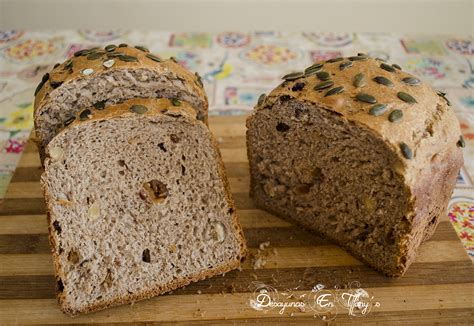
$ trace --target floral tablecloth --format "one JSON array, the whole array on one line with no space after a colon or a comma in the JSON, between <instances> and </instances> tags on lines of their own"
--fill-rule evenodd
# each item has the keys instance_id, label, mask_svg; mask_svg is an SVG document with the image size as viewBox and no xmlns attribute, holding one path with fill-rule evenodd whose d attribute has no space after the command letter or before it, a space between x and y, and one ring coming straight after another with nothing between
<instances>
[{"instance_id":1,"label":"floral tablecloth","mask_svg":"<svg viewBox=\"0 0 474 326\"><path fill-rule=\"evenodd\" d=\"M459 176L456 188L449 206L448 215L468 253L474 259L474 59L474 37L404 35L383 33L322 33L314 32L292 33L269 31L246 33L239 32L205 33L142 32L117 30L104 32L88 30L40 31L0 30L0 199L4 194L32 129L33 91L44 73L51 69L55 63L63 61L81 48L104 45L111 43L127 43L135 45L145 45L163 57L174 56L184 66L201 74L210 101L210 115L239 115L248 113L261 93L267 92L280 82L280 77L285 73L295 70L300 70L315 61L362 52L398 63L406 70L421 77L436 88L446 92L459 119L466 143L465 154L465 164Z\"/></svg>"}]
</instances>

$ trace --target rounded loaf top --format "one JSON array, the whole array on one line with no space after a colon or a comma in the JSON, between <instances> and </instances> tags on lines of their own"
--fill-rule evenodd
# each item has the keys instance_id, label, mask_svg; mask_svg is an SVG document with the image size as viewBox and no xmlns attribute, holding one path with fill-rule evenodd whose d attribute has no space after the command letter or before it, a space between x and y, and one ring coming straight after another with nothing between
<instances>
[{"instance_id":1,"label":"rounded loaf top","mask_svg":"<svg viewBox=\"0 0 474 326\"><path fill-rule=\"evenodd\" d=\"M451 151L463 143L458 121L444 93L434 90L431 86L403 70L400 66L382 61L363 54L350 57L337 58L315 63L303 71L290 73L282 77L284 81L267 96L261 95L255 110L269 109L276 103L294 100L339 114L343 119L373 131L397 151L406 164L412 166L413 173L430 161L436 153Z\"/></svg>"},{"instance_id":2,"label":"rounded loaf top","mask_svg":"<svg viewBox=\"0 0 474 326\"><path fill-rule=\"evenodd\" d=\"M63 84L77 79L90 77L112 69L145 68L150 68L164 73L169 72L176 74L177 78L186 83L193 93L198 94L207 108L207 98L203 88L201 78L197 73L193 74L175 61L174 57L164 60L153 54L145 47L137 46L133 47L125 44L121 44L117 46L112 44L102 48L94 47L96 48L85 49L75 52L73 56L61 64L56 64L51 72L45 74L35 91L35 101L34 105L35 111L42 106L48 95Z\"/></svg>"}]
</instances>

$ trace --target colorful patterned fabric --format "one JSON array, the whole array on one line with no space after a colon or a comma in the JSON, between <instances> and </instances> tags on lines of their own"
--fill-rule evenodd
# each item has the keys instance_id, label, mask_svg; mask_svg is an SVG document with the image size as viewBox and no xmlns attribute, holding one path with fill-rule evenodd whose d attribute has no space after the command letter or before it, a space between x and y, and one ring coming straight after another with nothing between
<instances>
[{"instance_id":1,"label":"colorful patterned fabric","mask_svg":"<svg viewBox=\"0 0 474 326\"><path fill-rule=\"evenodd\" d=\"M448 215L470 256L474 259L474 183L474 39L470 37L444 36L420 36L385 33L319 33L315 32L293 33L266 31L247 33L241 32L201 33L145 32L115 30L102 32L92 30L44 32L9 30L0 31L0 199L4 194L32 128L32 106L34 89L44 73L51 69L56 62L62 62L76 51L88 47L122 43L146 46L163 57L173 56L184 66L201 74L209 98L211 115L240 115L249 113L260 94L269 91L281 81L280 77L289 72L302 69L315 61L362 52L400 64L406 70L421 77L435 87L447 93L459 118L466 143L465 160L449 209Z\"/></svg>"}]
</instances>

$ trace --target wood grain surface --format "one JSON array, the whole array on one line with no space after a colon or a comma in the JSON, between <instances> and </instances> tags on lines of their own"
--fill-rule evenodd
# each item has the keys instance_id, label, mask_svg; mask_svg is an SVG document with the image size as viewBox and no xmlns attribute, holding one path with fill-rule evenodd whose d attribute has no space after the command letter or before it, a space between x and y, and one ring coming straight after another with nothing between
<instances>
[{"instance_id":1,"label":"wood grain surface","mask_svg":"<svg viewBox=\"0 0 474 326\"><path fill-rule=\"evenodd\" d=\"M13 178L0 209L0 325L68 323L83 324L97 324L150 323L154 322L196 324L251 323L308 324L327 323L310 310L286 309L282 315L275 309L265 312L252 309L248 301L254 297L252 284L257 281L271 286L282 292L294 288L294 295L309 294L316 284L323 284L328 288L338 285L340 290L356 281L379 305L362 317L349 316L348 311L338 311L335 323L350 323L427 324L474 323L474 268L446 216L442 220L434 236L422 246L417 259L402 279L387 278L367 267L338 247L311 233L256 208L248 194L249 179L245 145L245 117L211 117L210 126L220 145L232 191L251 254L243 264L241 271L235 271L193 284L165 295L87 315L71 318L61 313L54 297L54 278L46 225L45 208L39 183L41 171L38 154L34 145L29 143ZM254 257L263 257L267 264L254 270ZM259 249L260 243L269 242L269 248Z\"/></svg>"}]
</instances>

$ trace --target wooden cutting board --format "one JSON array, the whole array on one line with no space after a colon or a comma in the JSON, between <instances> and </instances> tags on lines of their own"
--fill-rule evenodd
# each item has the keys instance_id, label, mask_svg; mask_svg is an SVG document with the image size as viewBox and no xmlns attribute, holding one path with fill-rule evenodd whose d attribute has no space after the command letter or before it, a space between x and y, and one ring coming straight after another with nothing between
<instances>
[{"instance_id":1,"label":"wooden cutting board","mask_svg":"<svg viewBox=\"0 0 474 326\"><path fill-rule=\"evenodd\" d=\"M455 322L474 323L474 268L447 218L443 218L433 238L422 246L417 260L402 279L389 279L365 266L341 249L266 212L256 209L248 194L249 180L245 143L245 117L211 117L210 126L219 141L231 187L251 253L267 263L261 268L255 270L252 256L244 262L243 269L187 286L170 294L72 319L61 313L54 297L54 278L46 227L45 208L39 183L41 171L37 152L33 144L29 143L13 178L5 199L0 208L0 324L31 323L116 323L157 321L195 323L251 322L308 323L324 322L323 317L334 318L336 311L318 316L310 309L287 308L281 315L276 308L265 312L252 309L248 301L254 298L255 281L274 287L280 294L280 300L291 288L295 292L287 301L294 300L294 296L315 295L311 290L318 284L324 284L327 290L337 285L342 289L333 291L334 297L344 293L344 287L354 286L356 280L370 296L373 309L367 314L359 317L349 316L348 310L338 308L336 322L361 322L442 323ZM259 244L269 242L269 247L259 251Z\"/></svg>"}]
</instances>

